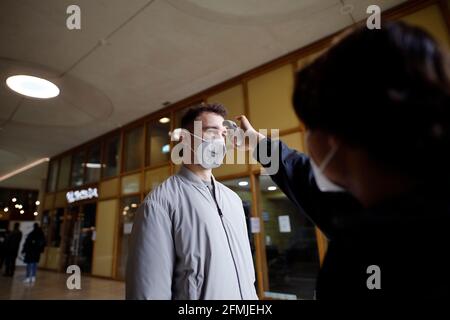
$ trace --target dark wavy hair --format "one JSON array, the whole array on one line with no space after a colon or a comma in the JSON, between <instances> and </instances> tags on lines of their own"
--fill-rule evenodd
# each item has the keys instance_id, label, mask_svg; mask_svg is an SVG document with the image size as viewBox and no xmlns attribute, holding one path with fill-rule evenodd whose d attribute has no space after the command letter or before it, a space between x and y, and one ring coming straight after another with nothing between
<instances>
[{"instance_id":1,"label":"dark wavy hair","mask_svg":"<svg viewBox=\"0 0 450 320\"><path fill-rule=\"evenodd\" d=\"M448 179L450 159L450 77L449 56L428 33L421 29L398 22L385 22L381 29L370 30L364 27L359 27L340 41L312 63L297 73L293 97L293 104L297 115L309 129L320 129L336 136L354 147L365 149L371 158L387 168L421 178L445 171Z\"/></svg>"},{"instance_id":2,"label":"dark wavy hair","mask_svg":"<svg viewBox=\"0 0 450 320\"><path fill-rule=\"evenodd\" d=\"M223 117L226 118L227 114L226 108L222 104L214 103L203 103L190 108L186 111L182 117L181 122L181 127L188 130L192 128L194 122L201 114L205 112L209 112L214 113Z\"/></svg>"}]
</instances>

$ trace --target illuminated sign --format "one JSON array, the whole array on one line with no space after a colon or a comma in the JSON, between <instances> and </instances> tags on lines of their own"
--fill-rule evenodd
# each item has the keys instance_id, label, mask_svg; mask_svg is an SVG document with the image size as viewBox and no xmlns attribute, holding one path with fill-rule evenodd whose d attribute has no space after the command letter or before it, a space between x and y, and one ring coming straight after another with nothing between
<instances>
[{"instance_id":1,"label":"illuminated sign","mask_svg":"<svg viewBox=\"0 0 450 320\"><path fill-rule=\"evenodd\" d=\"M84 189L75 191L71 191L67 192L66 197L68 202L71 203L83 200L95 198L98 198L98 193L97 188L87 188L89 189Z\"/></svg>"}]
</instances>

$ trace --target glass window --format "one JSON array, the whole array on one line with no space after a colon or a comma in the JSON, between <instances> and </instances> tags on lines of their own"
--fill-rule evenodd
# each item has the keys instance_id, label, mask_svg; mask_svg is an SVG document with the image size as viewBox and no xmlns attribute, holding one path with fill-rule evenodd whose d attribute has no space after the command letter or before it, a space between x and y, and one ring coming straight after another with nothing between
<instances>
[{"instance_id":1,"label":"glass window","mask_svg":"<svg viewBox=\"0 0 450 320\"><path fill-rule=\"evenodd\" d=\"M52 160L50 163L49 167L49 171L47 184L47 188L48 192L54 192L56 188L57 177L58 173L59 165L59 161L57 160Z\"/></svg>"},{"instance_id":2,"label":"glass window","mask_svg":"<svg viewBox=\"0 0 450 320\"><path fill-rule=\"evenodd\" d=\"M69 187L69 183L71 164L71 156L69 155L61 159L61 167L59 172L58 183L58 190L60 190L65 189Z\"/></svg>"},{"instance_id":3,"label":"glass window","mask_svg":"<svg viewBox=\"0 0 450 320\"><path fill-rule=\"evenodd\" d=\"M65 237L63 249L65 259L64 263L66 267L74 264L78 265L83 273L91 273L94 242L96 235L96 203L91 203L81 206L69 206L67 217L68 219L66 224L64 224L65 231L64 235Z\"/></svg>"},{"instance_id":4,"label":"glass window","mask_svg":"<svg viewBox=\"0 0 450 320\"><path fill-rule=\"evenodd\" d=\"M135 214L140 203L140 196L132 196L128 197L122 198L121 204L120 217L120 227L119 234L121 235L120 248L120 257L118 260L118 269L117 267L118 276L121 280L125 278L125 273L126 263L128 255L128 246L130 234L131 232Z\"/></svg>"},{"instance_id":5,"label":"glass window","mask_svg":"<svg viewBox=\"0 0 450 320\"><path fill-rule=\"evenodd\" d=\"M124 167L124 171L129 171L133 170L138 169L142 167L144 150L143 127L139 127L130 131L125 134L125 145L124 162L125 160Z\"/></svg>"},{"instance_id":6,"label":"glass window","mask_svg":"<svg viewBox=\"0 0 450 320\"><path fill-rule=\"evenodd\" d=\"M259 180L260 190L260 201L261 219L264 224L264 236L269 282L264 284L265 296L275 298L280 294L284 294L286 298L305 299L313 299L317 274L319 270L319 258L315 227L305 216L301 214L288 198L279 190L268 176L260 176Z\"/></svg>"},{"instance_id":7,"label":"glass window","mask_svg":"<svg viewBox=\"0 0 450 320\"><path fill-rule=\"evenodd\" d=\"M148 124L147 150L146 165L156 165L163 164L168 162L170 158L170 139L169 135L170 127L170 117L167 116L160 119L152 122Z\"/></svg>"},{"instance_id":8,"label":"glass window","mask_svg":"<svg viewBox=\"0 0 450 320\"><path fill-rule=\"evenodd\" d=\"M64 218L64 209L62 208L58 208L55 213L51 218L51 223L50 227L51 227L50 237L48 238L49 242L48 245L52 247L59 247L61 242L61 228Z\"/></svg>"},{"instance_id":9,"label":"glass window","mask_svg":"<svg viewBox=\"0 0 450 320\"><path fill-rule=\"evenodd\" d=\"M136 193L140 192L140 180L141 176L138 172L138 174L134 174L126 176L122 178L122 194L129 194Z\"/></svg>"},{"instance_id":10,"label":"glass window","mask_svg":"<svg viewBox=\"0 0 450 320\"><path fill-rule=\"evenodd\" d=\"M86 183L89 183L98 182L100 178L101 168L102 164L101 163L101 146L102 145L99 144L91 146L88 152L88 159L86 165L85 163L86 171Z\"/></svg>"},{"instance_id":11,"label":"glass window","mask_svg":"<svg viewBox=\"0 0 450 320\"><path fill-rule=\"evenodd\" d=\"M41 228L44 234L46 239L49 239L50 237L50 214L49 210L45 210L42 215L41 226ZM47 246L49 245L47 242Z\"/></svg>"},{"instance_id":12,"label":"glass window","mask_svg":"<svg viewBox=\"0 0 450 320\"><path fill-rule=\"evenodd\" d=\"M252 196L250 184L250 180L247 176L242 178L234 179L230 180L220 181L222 183L232 190L238 194L242 201L246 220L247 224L249 240L251 245L252 253L254 253L254 247L255 249L252 233L250 228L251 224L250 222L252 207Z\"/></svg>"},{"instance_id":13,"label":"glass window","mask_svg":"<svg viewBox=\"0 0 450 320\"><path fill-rule=\"evenodd\" d=\"M155 188L156 187L170 176L170 166L163 166L165 167L161 167L154 169L147 170L145 174L145 187L144 192L148 192Z\"/></svg>"},{"instance_id":14,"label":"glass window","mask_svg":"<svg viewBox=\"0 0 450 320\"><path fill-rule=\"evenodd\" d=\"M245 216L247 228L248 235L253 259L255 268L255 279L258 279L256 273L256 254L255 243L252 230L251 230L252 200L252 196L250 182L250 178L246 177L235 179L230 180L220 181L222 183L232 190L237 193L240 198L241 198ZM257 291L257 280L255 283L255 288ZM255 232L259 232L259 230L253 230Z\"/></svg>"},{"instance_id":15,"label":"glass window","mask_svg":"<svg viewBox=\"0 0 450 320\"><path fill-rule=\"evenodd\" d=\"M80 186L84 184L84 166L86 159L86 152L85 150L75 153L72 157L72 161L71 182L71 186L75 187Z\"/></svg>"},{"instance_id":16,"label":"glass window","mask_svg":"<svg viewBox=\"0 0 450 320\"><path fill-rule=\"evenodd\" d=\"M119 164L119 158L120 140L120 136L115 136L106 142L105 148L105 152L103 168L103 178L106 178L115 176L118 174Z\"/></svg>"}]
</instances>

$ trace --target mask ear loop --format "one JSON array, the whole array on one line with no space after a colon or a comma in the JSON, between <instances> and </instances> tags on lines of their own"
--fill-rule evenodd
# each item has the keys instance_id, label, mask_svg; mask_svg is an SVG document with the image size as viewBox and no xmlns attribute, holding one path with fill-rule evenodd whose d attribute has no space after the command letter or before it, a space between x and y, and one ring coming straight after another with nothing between
<instances>
[{"instance_id":1,"label":"mask ear loop","mask_svg":"<svg viewBox=\"0 0 450 320\"><path fill-rule=\"evenodd\" d=\"M336 145L331 148L331 149L327 154L322 162L319 167L318 167L321 172L325 172L324 171L332 159L335 155L339 148L339 145ZM305 147L307 147L307 143L306 142L308 141L310 134L309 130L308 132L307 130L305 133Z\"/></svg>"},{"instance_id":2,"label":"mask ear loop","mask_svg":"<svg viewBox=\"0 0 450 320\"><path fill-rule=\"evenodd\" d=\"M332 148L325 157L321 164L319 168L322 171L320 172L324 172L325 168L327 167L329 163L335 155L339 148L339 146L337 145L335 146L332 147Z\"/></svg>"}]
</instances>

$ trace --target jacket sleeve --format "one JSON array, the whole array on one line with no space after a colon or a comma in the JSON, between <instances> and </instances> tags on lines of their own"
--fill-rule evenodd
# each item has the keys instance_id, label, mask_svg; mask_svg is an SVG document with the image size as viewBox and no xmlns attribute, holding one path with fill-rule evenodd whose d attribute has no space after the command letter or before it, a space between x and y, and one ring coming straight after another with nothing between
<instances>
[{"instance_id":1,"label":"jacket sleeve","mask_svg":"<svg viewBox=\"0 0 450 320\"><path fill-rule=\"evenodd\" d=\"M136 213L129 245L129 251L126 275L126 299L147 299L168 300L172 299L172 280L175 258L175 252L172 234L172 225L168 210L158 203L147 198L141 205Z\"/></svg>"},{"instance_id":2,"label":"jacket sleeve","mask_svg":"<svg viewBox=\"0 0 450 320\"><path fill-rule=\"evenodd\" d=\"M350 194L343 192L321 192L317 187L309 160L308 156L295 150L290 148L280 140L273 140L267 138L260 141L255 151L253 156L265 168L270 167L274 168L272 163L274 159L278 160L278 168L269 173L271 178L286 195L300 210L304 214L325 233L328 238L332 237L334 227L333 225L339 217L351 214L356 211L359 206L356 200ZM263 149L263 153L259 151Z\"/></svg>"}]
</instances>

